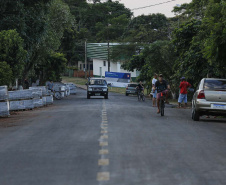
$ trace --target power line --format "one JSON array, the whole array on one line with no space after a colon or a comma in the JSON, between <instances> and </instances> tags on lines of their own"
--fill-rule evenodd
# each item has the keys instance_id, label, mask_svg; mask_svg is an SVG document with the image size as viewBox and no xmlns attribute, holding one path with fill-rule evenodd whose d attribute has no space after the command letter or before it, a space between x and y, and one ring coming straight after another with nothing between
<instances>
[{"instance_id":1,"label":"power line","mask_svg":"<svg viewBox=\"0 0 226 185\"><path fill-rule=\"evenodd\" d=\"M177 0L171 0L169 1L168 1L160 3L147 6L137 8L131 9L132 11L135 10L144 9L150 7L156 6L168 3L175 1Z\"/></svg>"}]
</instances>

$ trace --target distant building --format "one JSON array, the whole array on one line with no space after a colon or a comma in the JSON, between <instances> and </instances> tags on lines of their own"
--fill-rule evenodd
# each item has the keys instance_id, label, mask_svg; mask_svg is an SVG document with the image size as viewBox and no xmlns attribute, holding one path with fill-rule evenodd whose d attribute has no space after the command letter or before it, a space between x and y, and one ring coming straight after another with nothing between
<instances>
[{"instance_id":1,"label":"distant building","mask_svg":"<svg viewBox=\"0 0 226 185\"><path fill-rule=\"evenodd\" d=\"M89 60L89 61L93 61L93 66L92 64L93 70L93 75L96 77L105 77L105 72L109 72L107 71L113 72L130 73L131 75L132 81L135 81L137 77L138 77L140 73L136 70L133 72L125 70L122 67L123 61L119 61L115 62L111 61L108 63L108 53L109 55L108 48L108 43L88 43L87 46L87 56ZM117 43L109 43L109 49L120 44ZM109 69L109 65L110 63L110 67Z\"/></svg>"}]
</instances>

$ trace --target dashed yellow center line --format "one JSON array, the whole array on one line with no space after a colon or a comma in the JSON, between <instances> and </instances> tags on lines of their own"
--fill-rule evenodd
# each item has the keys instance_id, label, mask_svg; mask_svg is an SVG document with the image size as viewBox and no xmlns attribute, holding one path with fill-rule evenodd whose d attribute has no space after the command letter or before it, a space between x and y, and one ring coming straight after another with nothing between
<instances>
[{"instance_id":1,"label":"dashed yellow center line","mask_svg":"<svg viewBox=\"0 0 226 185\"><path fill-rule=\"evenodd\" d=\"M100 146L108 146L108 142L100 142Z\"/></svg>"},{"instance_id":2,"label":"dashed yellow center line","mask_svg":"<svg viewBox=\"0 0 226 185\"><path fill-rule=\"evenodd\" d=\"M105 130L101 130L102 135L103 134L107 134L109 132Z\"/></svg>"},{"instance_id":3,"label":"dashed yellow center line","mask_svg":"<svg viewBox=\"0 0 226 185\"><path fill-rule=\"evenodd\" d=\"M99 154L101 155L105 155L109 154L109 151L106 149L101 149L103 150L99 150Z\"/></svg>"},{"instance_id":4,"label":"dashed yellow center line","mask_svg":"<svg viewBox=\"0 0 226 185\"><path fill-rule=\"evenodd\" d=\"M108 135L103 135L99 138L104 139L108 139Z\"/></svg>"},{"instance_id":5,"label":"dashed yellow center line","mask_svg":"<svg viewBox=\"0 0 226 185\"><path fill-rule=\"evenodd\" d=\"M104 126L108 126L108 124L103 124L102 122L101 127Z\"/></svg>"},{"instance_id":6,"label":"dashed yellow center line","mask_svg":"<svg viewBox=\"0 0 226 185\"><path fill-rule=\"evenodd\" d=\"M97 175L97 180L100 181L109 181L110 177L110 173L108 172L99 172Z\"/></svg>"},{"instance_id":7,"label":"dashed yellow center line","mask_svg":"<svg viewBox=\"0 0 226 185\"><path fill-rule=\"evenodd\" d=\"M103 101L102 112L102 121L100 125L101 127L101 134L99 142L99 144L101 147L101 149L99 151L99 155L101 155L100 159L98 160L98 164L101 168L99 173L97 173L97 181L109 181L110 177L110 173L108 172L107 171L107 167L109 164L109 160L106 156L109 154L109 150L107 149L108 145L108 134L107 136L108 130L107 132L108 126L108 121L107 112L106 108L105 101Z\"/></svg>"},{"instance_id":8,"label":"dashed yellow center line","mask_svg":"<svg viewBox=\"0 0 226 185\"><path fill-rule=\"evenodd\" d=\"M108 166L109 164L109 159L99 159L98 161L98 165L101 166Z\"/></svg>"}]
</instances>

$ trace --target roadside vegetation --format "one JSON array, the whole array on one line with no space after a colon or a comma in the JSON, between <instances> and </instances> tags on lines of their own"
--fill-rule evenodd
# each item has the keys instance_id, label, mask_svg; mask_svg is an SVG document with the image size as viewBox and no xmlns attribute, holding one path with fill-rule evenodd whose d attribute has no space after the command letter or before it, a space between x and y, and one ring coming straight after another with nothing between
<instances>
[{"instance_id":1,"label":"roadside vegetation","mask_svg":"<svg viewBox=\"0 0 226 185\"><path fill-rule=\"evenodd\" d=\"M172 11L175 12L175 17L169 19L162 14L153 14L134 17L132 12L119 2L109 0L105 2L98 0L89 1L83 0L18 0L16 4L10 0L5 0L0 2L1 9L0 24L0 85L14 85L17 78L21 85L26 77L32 82L39 78L42 85L47 80L59 81L66 68L70 69L73 68L77 61L84 61L85 54L84 47L85 41L90 42L116 42L121 44L110 51L111 55L110 57L112 61L124 60L123 68L132 71L137 68L141 73L138 79L150 84L153 73L162 73L170 83L173 92L178 92L178 84L181 76L185 76L195 88L202 77L226 77L226 35L225 37L226 29L226 0L194 0L188 4L183 4L179 7L175 7Z\"/></svg>"}]
</instances>

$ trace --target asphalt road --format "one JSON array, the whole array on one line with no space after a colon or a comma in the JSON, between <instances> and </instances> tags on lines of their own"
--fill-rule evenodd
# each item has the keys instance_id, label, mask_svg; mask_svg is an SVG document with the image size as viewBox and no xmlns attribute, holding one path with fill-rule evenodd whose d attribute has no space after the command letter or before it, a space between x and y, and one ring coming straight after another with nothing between
<instances>
[{"instance_id":1,"label":"asphalt road","mask_svg":"<svg viewBox=\"0 0 226 185\"><path fill-rule=\"evenodd\" d=\"M170 108L166 108L164 118L156 114L156 108L151 108L151 101L138 102L136 97L127 97L123 95L111 93L108 100L100 98L86 99L86 92L78 89L78 94L56 102L53 106L19 114L7 119L0 119L6 125L11 125L7 128L0 128L0 185L226 185L226 119L203 119L199 122L192 122L190 114L190 110Z\"/></svg>"}]
</instances>

